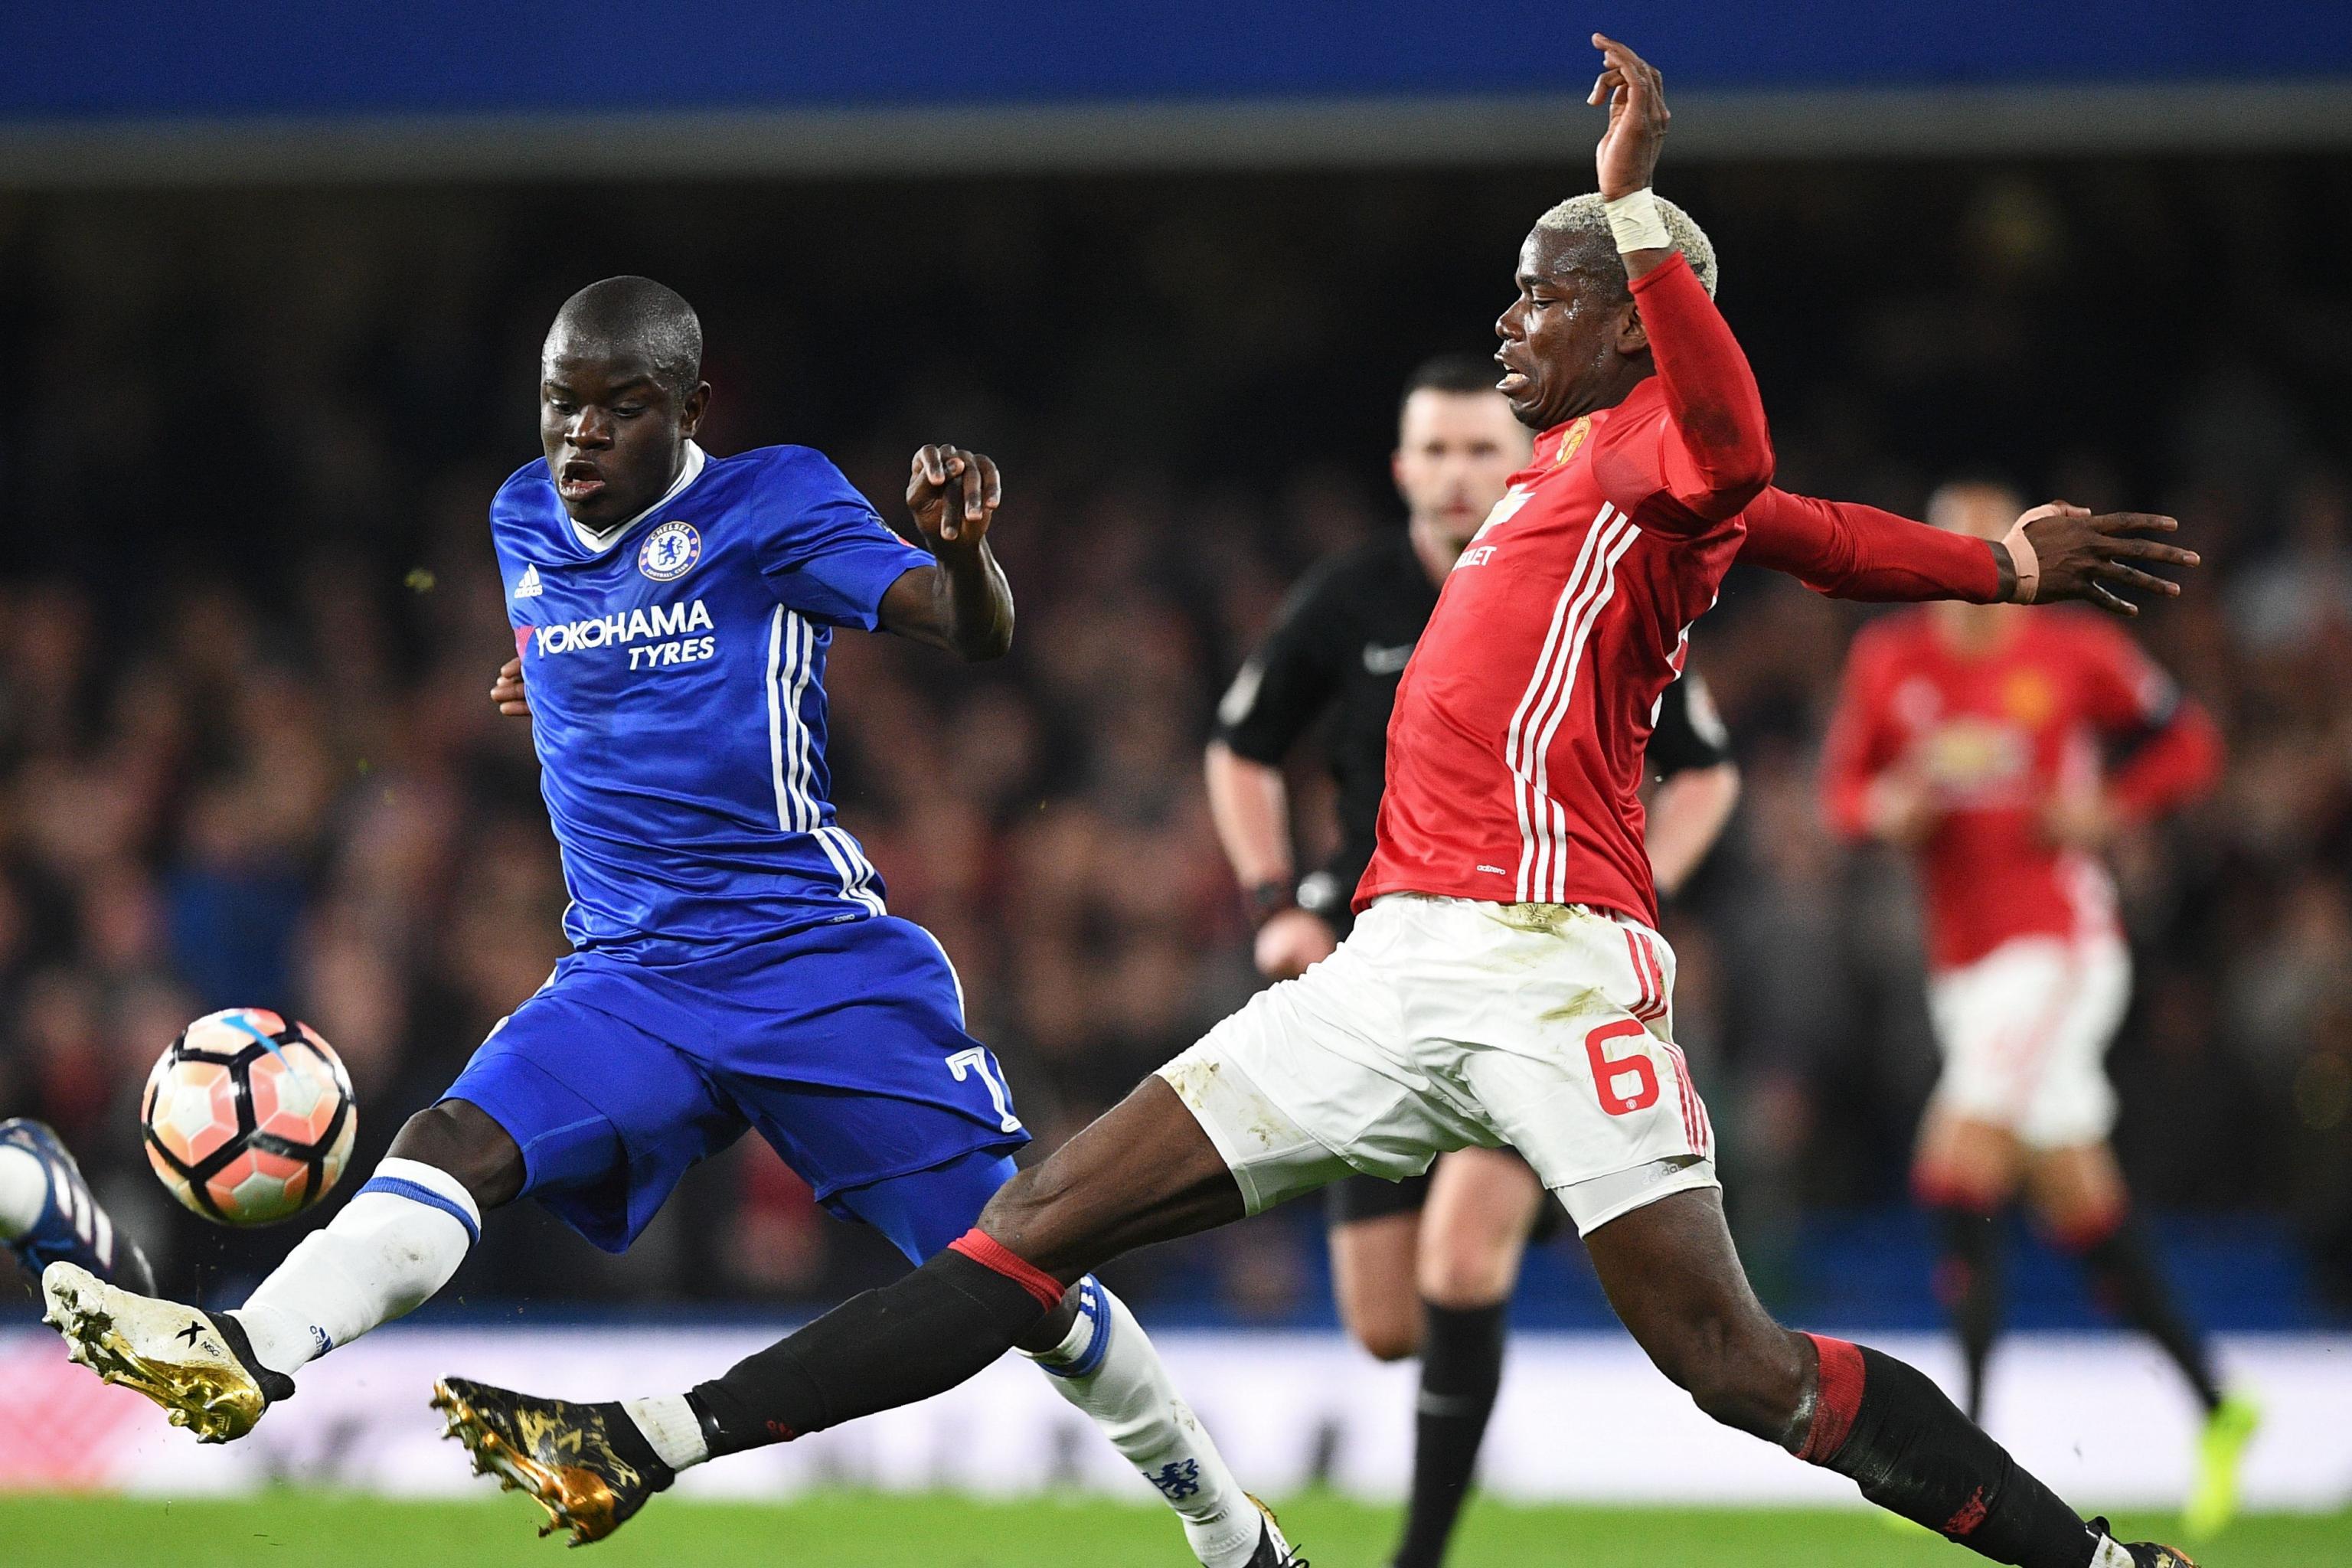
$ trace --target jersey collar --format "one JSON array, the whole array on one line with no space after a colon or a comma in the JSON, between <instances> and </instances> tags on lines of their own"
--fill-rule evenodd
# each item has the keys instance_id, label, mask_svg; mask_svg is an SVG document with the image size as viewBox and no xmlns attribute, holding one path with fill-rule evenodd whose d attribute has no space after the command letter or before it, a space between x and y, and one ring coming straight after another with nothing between
<instances>
[{"instance_id":1,"label":"jersey collar","mask_svg":"<svg viewBox=\"0 0 2352 1568\"><path fill-rule=\"evenodd\" d=\"M592 531L567 517L566 521L577 540L592 559L606 553L641 522L670 503L698 479L706 463L706 453L690 438L687 444L685 459L677 479L654 503L635 516L603 531Z\"/></svg>"}]
</instances>

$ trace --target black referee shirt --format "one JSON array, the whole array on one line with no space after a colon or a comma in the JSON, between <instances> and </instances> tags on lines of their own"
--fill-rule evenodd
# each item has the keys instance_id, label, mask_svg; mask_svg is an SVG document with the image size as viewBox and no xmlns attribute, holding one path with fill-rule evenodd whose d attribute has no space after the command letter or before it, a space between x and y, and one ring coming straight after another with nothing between
<instances>
[{"instance_id":1,"label":"black referee shirt","mask_svg":"<svg viewBox=\"0 0 2352 1568\"><path fill-rule=\"evenodd\" d=\"M1244 666L1219 705L1217 735L1236 755L1276 767L1327 709L1337 709L1328 757L1338 788L1342 842L1331 863L1301 884L1299 902L1347 930L1349 900L1373 853L1378 810L1384 783L1386 730L1402 672L1436 603L1437 594L1404 532L1328 559L1313 569L1287 596L1264 642ZM1695 673L1665 689L1649 749L1649 765L1658 777L1727 760L1727 737Z\"/></svg>"}]
</instances>

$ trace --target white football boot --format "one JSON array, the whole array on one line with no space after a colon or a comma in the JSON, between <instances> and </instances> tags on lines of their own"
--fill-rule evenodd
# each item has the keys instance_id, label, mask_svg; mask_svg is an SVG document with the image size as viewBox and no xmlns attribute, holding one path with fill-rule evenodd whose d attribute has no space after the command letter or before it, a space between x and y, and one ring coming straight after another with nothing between
<instances>
[{"instance_id":1,"label":"white football boot","mask_svg":"<svg viewBox=\"0 0 2352 1568\"><path fill-rule=\"evenodd\" d=\"M70 1358L97 1373L104 1382L133 1389L163 1406L172 1425L188 1428L204 1442L227 1442L249 1431L270 1403L292 1394L292 1379L259 1366L241 1327L226 1315L219 1316L111 1285L78 1265L59 1260L42 1274L46 1321L67 1340Z\"/></svg>"}]
</instances>

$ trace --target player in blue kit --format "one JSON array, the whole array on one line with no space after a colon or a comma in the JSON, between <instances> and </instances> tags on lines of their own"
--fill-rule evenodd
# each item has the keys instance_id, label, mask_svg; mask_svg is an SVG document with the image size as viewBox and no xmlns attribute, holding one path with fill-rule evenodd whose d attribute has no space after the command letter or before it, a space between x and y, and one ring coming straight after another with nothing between
<instances>
[{"instance_id":1,"label":"player in blue kit","mask_svg":"<svg viewBox=\"0 0 2352 1568\"><path fill-rule=\"evenodd\" d=\"M1010 646L1013 604L986 538L1002 490L989 458L947 445L918 452L906 494L923 547L905 542L820 453L789 446L712 458L692 439L708 405L698 321L682 298L646 279L619 277L582 289L559 312L542 352L543 458L506 481L490 515L519 659L499 696L526 700L572 902L564 924L574 950L485 1043L440 1102L408 1121L376 1172L328 1226L306 1237L239 1310L210 1313L124 1290L66 1263L44 1275L51 1321L100 1375L147 1394L205 1439L228 1441L291 1394L299 1366L420 1304L445 1285L478 1236L482 1213L528 1193L606 1250L625 1249L690 1165L755 1128L835 1213L874 1226L919 1263L969 1233L1027 1137L992 1053L965 1031L960 984L934 938L887 911L881 881L829 801L824 665L835 629L889 630L980 660ZM1280 1568L1292 1555L1270 1520L1240 1489L1125 1306L1091 1278L1072 1288L1024 1347L1171 1503L1205 1568ZM707 1449L696 1411L678 1395L628 1403L628 1419L596 1425L592 1468L535 1445L516 1410L452 1380L435 1398L484 1468L528 1489L577 1542L604 1536Z\"/></svg>"}]
</instances>

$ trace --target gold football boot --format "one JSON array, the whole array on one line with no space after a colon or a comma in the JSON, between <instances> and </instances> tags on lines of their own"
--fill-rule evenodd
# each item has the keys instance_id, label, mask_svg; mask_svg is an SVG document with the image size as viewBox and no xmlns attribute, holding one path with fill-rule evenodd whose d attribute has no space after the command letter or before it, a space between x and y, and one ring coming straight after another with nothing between
<instances>
[{"instance_id":1,"label":"gold football boot","mask_svg":"<svg viewBox=\"0 0 2352 1568\"><path fill-rule=\"evenodd\" d=\"M270 1403L292 1393L292 1380L257 1366L242 1330L234 1321L112 1285L76 1264L61 1261L50 1264L42 1276L46 1321L67 1340L70 1358L97 1373L107 1383L134 1389L163 1407L172 1424L193 1431L202 1442L226 1443L249 1432Z\"/></svg>"},{"instance_id":2,"label":"gold football boot","mask_svg":"<svg viewBox=\"0 0 2352 1568\"><path fill-rule=\"evenodd\" d=\"M568 1529L573 1547L606 1538L675 1479L675 1471L650 1454L647 1443L634 1429L616 1435L611 1422L629 1420L617 1405L580 1404L531 1396L457 1378L436 1379L431 1406L446 1415L445 1435L462 1442L473 1457L475 1473L499 1476L502 1489L527 1491L550 1516L539 1531L541 1537ZM615 1436L639 1457L632 1458L615 1450Z\"/></svg>"}]
</instances>

